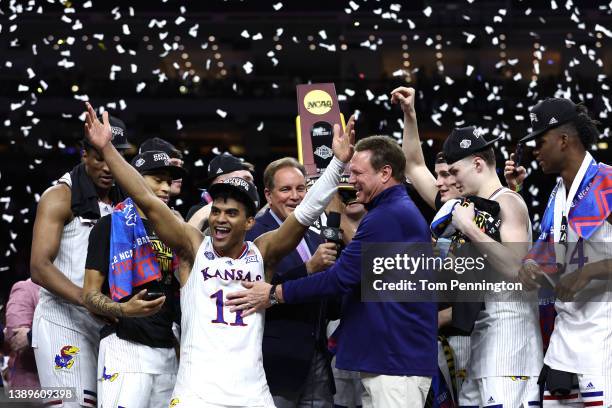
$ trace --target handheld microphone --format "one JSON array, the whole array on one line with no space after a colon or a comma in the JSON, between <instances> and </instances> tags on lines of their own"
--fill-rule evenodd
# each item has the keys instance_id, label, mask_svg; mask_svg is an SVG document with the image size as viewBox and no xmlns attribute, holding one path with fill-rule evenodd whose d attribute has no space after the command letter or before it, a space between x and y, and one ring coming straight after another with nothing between
<instances>
[{"instance_id":1,"label":"handheld microphone","mask_svg":"<svg viewBox=\"0 0 612 408\"><path fill-rule=\"evenodd\" d=\"M327 217L327 226L321 229L321 233L322 237L328 242L332 242L337 244L341 249L344 245L342 231L340 228L340 224L341 214L337 212L330 212Z\"/></svg>"}]
</instances>

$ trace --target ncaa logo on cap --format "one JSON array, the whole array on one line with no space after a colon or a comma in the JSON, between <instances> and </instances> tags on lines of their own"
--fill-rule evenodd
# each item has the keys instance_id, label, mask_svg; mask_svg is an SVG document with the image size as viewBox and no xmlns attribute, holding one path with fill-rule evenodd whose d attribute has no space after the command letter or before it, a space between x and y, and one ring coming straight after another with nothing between
<instances>
[{"instance_id":1,"label":"ncaa logo on cap","mask_svg":"<svg viewBox=\"0 0 612 408\"><path fill-rule=\"evenodd\" d=\"M134 164L135 167L141 167L145 162L146 161L142 158L139 158Z\"/></svg>"},{"instance_id":2,"label":"ncaa logo on cap","mask_svg":"<svg viewBox=\"0 0 612 408\"><path fill-rule=\"evenodd\" d=\"M459 146L464 149L466 149L470 147L472 142L468 139L464 139L460 142Z\"/></svg>"},{"instance_id":3,"label":"ncaa logo on cap","mask_svg":"<svg viewBox=\"0 0 612 408\"><path fill-rule=\"evenodd\" d=\"M531 119L532 124L538 121L537 115L533 112L532 111L529 115L530 117L530 121Z\"/></svg>"}]
</instances>

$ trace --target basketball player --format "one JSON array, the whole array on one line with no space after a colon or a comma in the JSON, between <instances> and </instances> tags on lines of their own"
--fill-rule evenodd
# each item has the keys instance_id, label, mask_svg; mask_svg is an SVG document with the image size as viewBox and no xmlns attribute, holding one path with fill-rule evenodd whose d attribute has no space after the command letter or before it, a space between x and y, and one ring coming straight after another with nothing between
<instances>
[{"instance_id":1,"label":"basketball player","mask_svg":"<svg viewBox=\"0 0 612 408\"><path fill-rule=\"evenodd\" d=\"M535 105L530 114L533 131L520 142L535 141L534 157L545 174L556 174L560 176L542 219L539 241L554 244L555 260L565 268L555 290L556 294L555 307L557 314L544 362L542 377L545 382L543 407L566 407L612 406L612 346L610 340L612 333L612 297L610 293L610 283L612 267L612 168L602 163L597 163L588 150L598 137L597 122L591 119L586 108L567 99L549 98ZM535 278L542 272L535 261L529 260L520 271L521 281L530 288L536 288Z\"/></svg>"},{"instance_id":2,"label":"basketball player","mask_svg":"<svg viewBox=\"0 0 612 408\"><path fill-rule=\"evenodd\" d=\"M60 399L46 400L47 406L82 407L96 407L96 371L100 328L103 323L94 319L83 305L83 283L88 239L91 229L100 217L112 212L113 204L123 199L104 160L91 145L85 142L82 154L82 163L61 177L56 185L45 191L39 201L34 225L30 267L33 282L41 285L40 299L34 314L32 340L41 387L70 387L75 389L77 397L75 402L64 402ZM129 147L125 133L125 125L119 119L111 118L110 130L115 148L124 149Z\"/></svg>"},{"instance_id":3,"label":"basketball player","mask_svg":"<svg viewBox=\"0 0 612 408\"><path fill-rule=\"evenodd\" d=\"M179 371L171 405L177 407L270 407L274 406L266 381L262 361L262 342L264 315L259 313L243 318L240 312L232 313L224 304L225 293L241 289L241 283L259 281L271 276L274 264L296 247L307 229L323 211L335 192L346 163L353 156L354 118L350 119L342 136L339 125L335 125L332 147L335 156L326 170L293 213L289 215L279 228L261 236L254 242L244 242L245 232L253 226L256 209L257 193L254 185L242 179L232 178L212 186L210 191L213 201L210 217L211 237L203 237L199 230L177 219L168 208L147 188L144 180L118 153L110 143L111 135L107 112L103 116L103 123L98 120L92 106L88 104L85 128L89 139L108 163L111 171L129 195L148 218L161 240L178 253L181 260L180 270L182 323L181 352Z\"/></svg>"},{"instance_id":4,"label":"basketball player","mask_svg":"<svg viewBox=\"0 0 612 408\"><path fill-rule=\"evenodd\" d=\"M468 377L464 383L459 394L459 406L494 406L515 407L532 405L540 400L537 379L542 363L542 345L538 319L537 293L499 293L487 292L484 299L485 307L478 314L471 337L471 347ZM496 242L474 223L474 204L468 207L454 206L452 224L467 237L479 252L486 254L488 262L507 280L513 281L517 279L521 262L531 242L531 228L527 206L520 195L501 185L495 169L495 157L492 146L495 140L487 142L474 126L454 130L444 143L443 151L449 166L449 171L455 178L457 187L463 196L473 195L499 202L501 223L500 230L501 242Z\"/></svg>"}]
</instances>

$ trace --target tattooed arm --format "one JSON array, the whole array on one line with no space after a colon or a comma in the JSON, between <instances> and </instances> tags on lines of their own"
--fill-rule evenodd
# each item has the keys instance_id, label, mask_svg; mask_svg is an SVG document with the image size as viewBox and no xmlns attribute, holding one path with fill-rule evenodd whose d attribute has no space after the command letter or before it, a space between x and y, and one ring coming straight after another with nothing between
<instances>
[{"instance_id":1,"label":"tattooed arm","mask_svg":"<svg viewBox=\"0 0 612 408\"><path fill-rule=\"evenodd\" d=\"M100 292L105 279L104 275L99 271L92 269L85 269L84 289L84 303L88 310L95 314L104 316L120 318L121 317L142 317L152 315L158 312L162 307L165 301L165 296L150 301L145 300L147 291L148 290L144 289L132 296L129 301L123 303L115 302L107 296Z\"/></svg>"}]
</instances>

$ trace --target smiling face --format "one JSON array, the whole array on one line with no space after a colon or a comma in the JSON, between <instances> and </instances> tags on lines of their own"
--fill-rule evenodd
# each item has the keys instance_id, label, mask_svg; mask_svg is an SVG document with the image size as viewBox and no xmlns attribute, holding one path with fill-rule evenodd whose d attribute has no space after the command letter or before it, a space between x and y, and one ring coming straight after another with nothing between
<instances>
[{"instance_id":1,"label":"smiling face","mask_svg":"<svg viewBox=\"0 0 612 408\"><path fill-rule=\"evenodd\" d=\"M152 173L143 175L143 177L149 187L157 197L163 201L167 205L171 195L170 192L171 191L172 179L169 173L165 171L159 171L161 172Z\"/></svg>"},{"instance_id":2,"label":"smiling face","mask_svg":"<svg viewBox=\"0 0 612 408\"><path fill-rule=\"evenodd\" d=\"M231 256L240 251L244 242L246 232L253 226L255 222L253 216L247 216L247 212L244 204L233 198L219 197L214 200L209 217L209 223L214 249L220 254L224 256Z\"/></svg>"},{"instance_id":3,"label":"smiling face","mask_svg":"<svg viewBox=\"0 0 612 408\"><path fill-rule=\"evenodd\" d=\"M306 181L304 176L298 168L288 166L279 168L274 174L272 188L265 188L265 196L270 208L281 220L285 220L295 209L298 204L302 201L306 193Z\"/></svg>"},{"instance_id":4,"label":"smiling face","mask_svg":"<svg viewBox=\"0 0 612 408\"><path fill-rule=\"evenodd\" d=\"M106 191L110 190L114 183L114 179L107 164L106 164L104 160L94 148L87 148L83 150L82 161L85 165L86 172L91 179L98 190Z\"/></svg>"},{"instance_id":5,"label":"smiling face","mask_svg":"<svg viewBox=\"0 0 612 408\"><path fill-rule=\"evenodd\" d=\"M391 176L391 169L389 165L384 166L378 171L373 168L370 160L372 153L370 150L356 151L350 162L350 172L349 183L356 189L356 203L367 204L385 188L385 180L389 180Z\"/></svg>"},{"instance_id":6,"label":"smiling face","mask_svg":"<svg viewBox=\"0 0 612 408\"><path fill-rule=\"evenodd\" d=\"M459 191L456 186L455 177L449 172L449 168L448 164L444 163L436 163L434 168L435 172L436 179L435 184L437 188L440 193L440 197L442 204L450 199L459 197L461 195Z\"/></svg>"}]
</instances>

